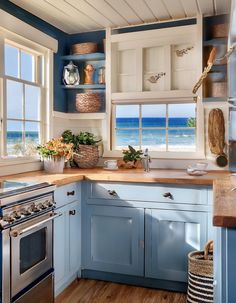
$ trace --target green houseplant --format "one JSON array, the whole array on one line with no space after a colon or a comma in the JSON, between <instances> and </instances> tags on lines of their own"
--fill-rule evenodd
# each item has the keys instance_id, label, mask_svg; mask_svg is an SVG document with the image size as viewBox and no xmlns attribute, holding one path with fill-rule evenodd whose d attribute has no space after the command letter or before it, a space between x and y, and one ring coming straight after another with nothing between
<instances>
[{"instance_id":1,"label":"green houseplant","mask_svg":"<svg viewBox=\"0 0 236 303\"><path fill-rule=\"evenodd\" d=\"M63 132L62 137L65 143L72 143L74 147L74 152L73 159L76 164L78 167L83 168L91 168L96 166L98 162L99 158L98 143L102 141L98 139L97 140L95 135L91 133L87 132L81 132L78 134L73 134L71 130L67 130Z\"/></svg>"},{"instance_id":2,"label":"green houseplant","mask_svg":"<svg viewBox=\"0 0 236 303\"><path fill-rule=\"evenodd\" d=\"M141 163L143 153L142 150L137 150L130 145L128 145L128 149L122 151L123 155L123 164L122 162L120 166L122 167L122 166L126 168L137 168L142 166Z\"/></svg>"}]
</instances>

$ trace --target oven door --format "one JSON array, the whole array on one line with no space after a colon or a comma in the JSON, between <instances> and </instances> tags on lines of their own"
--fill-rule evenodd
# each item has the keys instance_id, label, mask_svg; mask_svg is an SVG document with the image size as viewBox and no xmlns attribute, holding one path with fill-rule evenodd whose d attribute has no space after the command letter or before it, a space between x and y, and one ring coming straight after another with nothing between
<instances>
[{"instance_id":1,"label":"oven door","mask_svg":"<svg viewBox=\"0 0 236 303\"><path fill-rule=\"evenodd\" d=\"M53 238L52 229L52 220L59 215L48 213L20 224L11 229L10 233L11 241L11 281L12 297L13 297L26 287L28 286L53 267L53 249L52 242Z\"/></svg>"}]
</instances>

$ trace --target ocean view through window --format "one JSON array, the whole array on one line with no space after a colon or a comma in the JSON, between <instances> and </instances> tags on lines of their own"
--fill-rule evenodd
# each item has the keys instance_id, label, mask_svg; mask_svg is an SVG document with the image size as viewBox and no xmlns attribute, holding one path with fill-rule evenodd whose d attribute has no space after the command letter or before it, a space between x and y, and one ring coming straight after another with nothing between
<instances>
[{"instance_id":1,"label":"ocean view through window","mask_svg":"<svg viewBox=\"0 0 236 303\"><path fill-rule=\"evenodd\" d=\"M4 110L2 131L3 153L2 157L31 157L36 155L36 145L41 142L42 138L43 121L42 108L42 95L43 85L42 81L43 67L43 55L39 54L33 49L29 49L8 40L4 45L4 68L3 87L4 95L3 106Z\"/></svg>"},{"instance_id":2,"label":"ocean view through window","mask_svg":"<svg viewBox=\"0 0 236 303\"><path fill-rule=\"evenodd\" d=\"M140 149L149 148L150 151L173 152L196 152L196 123L197 119L195 103L188 103L178 104L174 103L172 104L137 104L115 105L115 124L114 131L115 135L114 146L114 150L120 150L126 148L128 144Z\"/></svg>"}]
</instances>

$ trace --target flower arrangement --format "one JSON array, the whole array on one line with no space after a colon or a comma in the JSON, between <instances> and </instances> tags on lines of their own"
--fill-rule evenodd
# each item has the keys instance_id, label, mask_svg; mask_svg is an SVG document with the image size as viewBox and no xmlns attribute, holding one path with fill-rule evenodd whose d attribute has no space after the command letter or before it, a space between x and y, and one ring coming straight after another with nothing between
<instances>
[{"instance_id":1,"label":"flower arrangement","mask_svg":"<svg viewBox=\"0 0 236 303\"><path fill-rule=\"evenodd\" d=\"M72 158L73 154L73 143L66 143L64 142L62 137L60 138L56 138L51 140L44 144L40 145L38 145L36 149L43 159L44 158L65 158L68 160Z\"/></svg>"}]
</instances>

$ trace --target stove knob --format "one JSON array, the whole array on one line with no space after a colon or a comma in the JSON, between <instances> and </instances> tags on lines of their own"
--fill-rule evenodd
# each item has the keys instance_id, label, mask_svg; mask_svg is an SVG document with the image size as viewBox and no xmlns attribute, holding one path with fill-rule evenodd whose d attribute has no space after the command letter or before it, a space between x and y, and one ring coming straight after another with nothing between
<instances>
[{"instance_id":1,"label":"stove knob","mask_svg":"<svg viewBox=\"0 0 236 303\"><path fill-rule=\"evenodd\" d=\"M18 220L19 219L21 218L21 214L16 211L12 213L12 217Z\"/></svg>"},{"instance_id":2,"label":"stove knob","mask_svg":"<svg viewBox=\"0 0 236 303\"><path fill-rule=\"evenodd\" d=\"M31 215L31 212L29 208L27 209L22 209L21 212L22 215L27 216Z\"/></svg>"},{"instance_id":3,"label":"stove knob","mask_svg":"<svg viewBox=\"0 0 236 303\"><path fill-rule=\"evenodd\" d=\"M41 209L43 210L47 209L48 205L49 204L43 203L42 204Z\"/></svg>"},{"instance_id":4,"label":"stove knob","mask_svg":"<svg viewBox=\"0 0 236 303\"><path fill-rule=\"evenodd\" d=\"M48 207L52 207L53 205L53 201L51 200L47 200L46 202Z\"/></svg>"},{"instance_id":5,"label":"stove knob","mask_svg":"<svg viewBox=\"0 0 236 303\"><path fill-rule=\"evenodd\" d=\"M10 223L9 224L14 222L14 218L12 216L8 215L7 216L3 216L3 221L8 222L6 223Z\"/></svg>"}]
</instances>

